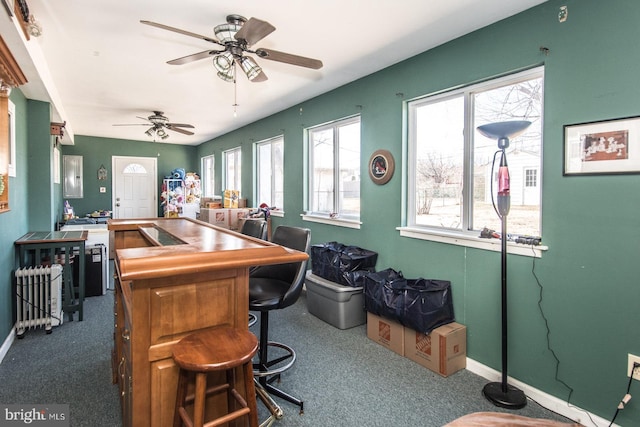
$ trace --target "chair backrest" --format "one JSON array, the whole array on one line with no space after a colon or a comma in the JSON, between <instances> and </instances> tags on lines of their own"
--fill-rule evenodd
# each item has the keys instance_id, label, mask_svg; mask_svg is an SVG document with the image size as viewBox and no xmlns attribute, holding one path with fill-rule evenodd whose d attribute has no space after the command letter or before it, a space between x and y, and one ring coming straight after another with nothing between
<instances>
[{"instance_id":1,"label":"chair backrest","mask_svg":"<svg viewBox=\"0 0 640 427\"><path fill-rule=\"evenodd\" d=\"M267 239L267 222L262 219L246 219L242 227L241 233L245 235L265 240Z\"/></svg>"},{"instance_id":2,"label":"chair backrest","mask_svg":"<svg viewBox=\"0 0 640 427\"><path fill-rule=\"evenodd\" d=\"M294 263L260 266L250 272L250 277L261 277L277 279L291 284L286 291L278 308L284 308L296 302L303 288L308 260ZM303 252L309 253L311 242L311 231L306 228L287 226L282 225L277 227L273 233L272 242L283 246Z\"/></svg>"}]
</instances>

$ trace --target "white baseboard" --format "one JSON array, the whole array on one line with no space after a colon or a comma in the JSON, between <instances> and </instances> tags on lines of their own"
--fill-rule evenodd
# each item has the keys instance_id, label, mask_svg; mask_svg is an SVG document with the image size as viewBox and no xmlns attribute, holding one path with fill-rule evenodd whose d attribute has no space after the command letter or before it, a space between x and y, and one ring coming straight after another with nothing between
<instances>
[{"instance_id":1,"label":"white baseboard","mask_svg":"<svg viewBox=\"0 0 640 427\"><path fill-rule=\"evenodd\" d=\"M587 427L605 427L609 426L610 420L606 420L600 417L574 405L567 404L567 402L510 377L507 382L523 391L528 397L544 407L565 417L575 421ZM502 377L500 372L493 369L472 359L467 358L467 364L466 369L491 381L501 381Z\"/></svg>"},{"instance_id":2,"label":"white baseboard","mask_svg":"<svg viewBox=\"0 0 640 427\"><path fill-rule=\"evenodd\" d=\"M1 347L0 348L0 362L1 364L3 360L12 344L15 338L15 327L10 330L9 334L4 341Z\"/></svg>"}]
</instances>

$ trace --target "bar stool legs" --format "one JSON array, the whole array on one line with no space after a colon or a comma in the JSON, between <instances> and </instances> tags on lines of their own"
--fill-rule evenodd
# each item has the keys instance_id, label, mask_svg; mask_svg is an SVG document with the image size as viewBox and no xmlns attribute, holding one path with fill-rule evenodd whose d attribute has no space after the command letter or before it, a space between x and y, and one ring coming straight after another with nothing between
<instances>
[{"instance_id":1,"label":"bar stool legs","mask_svg":"<svg viewBox=\"0 0 640 427\"><path fill-rule=\"evenodd\" d=\"M220 327L194 333L184 338L173 347L173 358L180 369L174 418L174 427L190 426L197 427L212 427L222 425L241 417L248 416L250 427L258 427L257 414L256 394L253 377L252 358L256 352L258 344L257 339L252 333L227 327ZM205 423L206 397L220 393L227 393L227 414ZM207 381L208 374L215 371L224 371L226 383L208 386ZM246 400L235 388L235 370L239 366L242 370ZM192 374L195 375L195 389L193 395L187 395L187 390ZM186 408L192 402L194 407L192 420Z\"/></svg>"}]
</instances>

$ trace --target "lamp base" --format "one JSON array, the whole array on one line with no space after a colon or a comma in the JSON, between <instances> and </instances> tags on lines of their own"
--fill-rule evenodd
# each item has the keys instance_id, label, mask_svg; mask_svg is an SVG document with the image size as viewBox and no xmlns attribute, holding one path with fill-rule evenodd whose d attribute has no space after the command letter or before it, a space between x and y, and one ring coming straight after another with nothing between
<instances>
[{"instance_id":1,"label":"lamp base","mask_svg":"<svg viewBox=\"0 0 640 427\"><path fill-rule=\"evenodd\" d=\"M502 383L498 382L493 382L485 385L482 392L485 398L487 399L497 406L508 409L520 409L526 406L527 400L526 395L519 389L508 384L506 386L506 393L502 387Z\"/></svg>"}]
</instances>

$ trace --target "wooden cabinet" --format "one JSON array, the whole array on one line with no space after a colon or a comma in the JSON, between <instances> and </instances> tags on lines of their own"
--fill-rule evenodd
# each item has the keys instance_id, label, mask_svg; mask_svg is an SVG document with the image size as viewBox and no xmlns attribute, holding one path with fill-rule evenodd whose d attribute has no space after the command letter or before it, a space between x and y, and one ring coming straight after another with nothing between
<instances>
[{"instance_id":1,"label":"wooden cabinet","mask_svg":"<svg viewBox=\"0 0 640 427\"><path fill-rule=\"evenodd\" d=\"M115 280L113 374L120 391L124 426L146 426L161 427L172 426L178 374L178 369L172 358L172 346L183 337L194 331L217 326L230 326L242 329L248 329L248 268L253 265L293 262L306 259L307 255L194 220L178 218L175 219L125 220L109 220L109 227L115 233L116 253L116 276ZM208 415L219 415L226 412L226 402L221 394L207 403ZM237 371L237 388L242 391L242 371ZM169 234L172 238L152 237L163 233ZM172 242L170 247L164 246L159 241ZM155 234L148 231L149 227L157 229ZM141 237L133 238L139 232Z\"/></svg>"}]
</instances>

